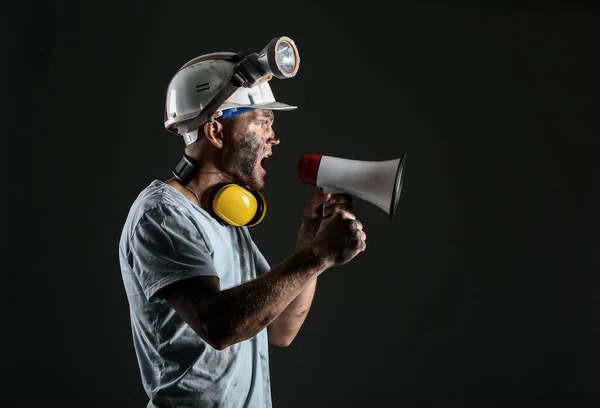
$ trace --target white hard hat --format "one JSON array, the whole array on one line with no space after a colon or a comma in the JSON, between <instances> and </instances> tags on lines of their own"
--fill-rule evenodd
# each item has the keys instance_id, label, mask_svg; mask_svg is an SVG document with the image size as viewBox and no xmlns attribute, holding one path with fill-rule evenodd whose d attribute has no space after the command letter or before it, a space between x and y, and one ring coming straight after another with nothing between
<instances>
[{"instance_id":1,"label":"white hard hat","mask_svg":"<svg viewBox=\"0 0 600 408\"><path fill-rule=\"evenodd\" d=\"M276 101L268 83L269 77L251 87L242 86L237 88L221 105L211 107L212 112L202 111L223 87L231 81L236 63L238 54L227 52L220 52L200 56L191 60L178 70L169 83L166 95L164 125L170 132L182 135L188 133L212 118L220 116L223 110L233 108L259 108L273 110L292 110L298 107ZM185 123L201 115L205 119L190 126Z\"/></svg>"}]
</instances>

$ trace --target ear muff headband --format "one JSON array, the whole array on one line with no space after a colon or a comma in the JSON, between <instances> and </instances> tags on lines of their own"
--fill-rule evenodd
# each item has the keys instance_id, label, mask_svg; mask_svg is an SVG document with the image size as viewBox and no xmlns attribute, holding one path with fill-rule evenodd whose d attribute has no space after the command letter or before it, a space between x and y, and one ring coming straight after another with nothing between
<instances>
[{"instance_id":1,"label":"ear muff headband","mask_svg":"<svg viewBox=\"0 0 600 408\"><path fill-rule=\"evenodd\" d=\"M266 212L266 201L261 193L257 191L251 191L239 184L235 183L228 183L219 188L213 198L212 207L214 214L219 218L228 224L235 226L254 226L260 223L264 219Z\"/></svg>"}]
</instances>

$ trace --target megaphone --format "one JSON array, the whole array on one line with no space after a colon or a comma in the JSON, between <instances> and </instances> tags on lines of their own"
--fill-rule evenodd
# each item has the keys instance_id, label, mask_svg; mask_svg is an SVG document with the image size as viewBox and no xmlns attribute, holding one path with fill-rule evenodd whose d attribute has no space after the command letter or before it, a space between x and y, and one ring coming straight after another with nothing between
<instances>
[{"instance_id":1,"label":"megaphone","mask_svg":"<svg viewBox=\"0 0 600 408\"><path fill-rule=\"evenodd\" d=\"M346 193L371 203L388 213L389 218L393 218L398 204L402 188L406 154L396 159L383 161L365 161L328 156L321 152L314 154L304 154L298 162L298 174L299 180L307 184L319 187L325 192L334 193Z\"/></svg>"}]
</instances>

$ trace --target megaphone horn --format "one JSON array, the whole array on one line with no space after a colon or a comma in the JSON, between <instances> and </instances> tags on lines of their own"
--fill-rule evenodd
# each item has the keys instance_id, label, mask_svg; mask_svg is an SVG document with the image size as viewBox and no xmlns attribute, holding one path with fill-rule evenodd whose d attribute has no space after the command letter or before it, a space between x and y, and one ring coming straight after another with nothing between
<instances>
[{"instance_id":1,"label":"megaphone horn","mask_svg":"<svg viewBox=\"0 0 600 408\"><path fill-rule=\"evenodd\" d=\"M298 172L299 180L307 184L322 188L324 192L337 193L346 193L370 202L388 213L389 217L393 218L397 207L402 188L404 170L406 158L405 154L396 159L384 161L365 161L328 156L321 152L314 154L306 154L301 157L298 166Z\"/></svg>"}]
</instances>

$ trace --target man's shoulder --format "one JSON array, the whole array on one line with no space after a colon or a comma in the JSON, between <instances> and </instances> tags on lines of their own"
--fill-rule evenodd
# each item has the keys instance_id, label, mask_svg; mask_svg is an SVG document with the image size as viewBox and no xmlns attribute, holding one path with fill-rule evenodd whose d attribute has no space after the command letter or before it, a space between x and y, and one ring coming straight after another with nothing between
<instances>
[{"instance_id":1,"label":"man's shoulder","mask_svg":"<svg viewBox=\"0 0 600 408\"><path fill-rule=\"evenodd\" d=\"M149 185L142 190L131 205L127 218L126 227L133 228L144 219L155 219L162 221L179 217L189 217L189 204L186 198L172 187L164 182L157 180L153 180Z\"/></svg>"}]
</instances>

